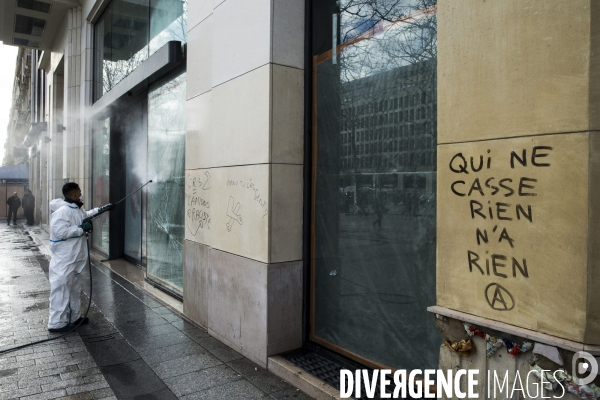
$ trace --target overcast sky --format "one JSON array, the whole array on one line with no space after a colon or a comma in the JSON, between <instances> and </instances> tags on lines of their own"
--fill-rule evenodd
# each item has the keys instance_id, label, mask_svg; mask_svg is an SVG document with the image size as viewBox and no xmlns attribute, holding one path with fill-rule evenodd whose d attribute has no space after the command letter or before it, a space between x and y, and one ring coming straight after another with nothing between
<instances>
[{"instance_id":1,"label":"overcast sky","mask_svg":"<svg viewBox=\"0 0 600 400\"><path fill-rule=\"evenodd\" d=\"M9 120L9 114L11 105L13 84L14 80L14 73L18 48L14 46L5 46L0 41L0 166L4 157L4 145L6 138L7 128Z\"/></svg>"}]
</instances>

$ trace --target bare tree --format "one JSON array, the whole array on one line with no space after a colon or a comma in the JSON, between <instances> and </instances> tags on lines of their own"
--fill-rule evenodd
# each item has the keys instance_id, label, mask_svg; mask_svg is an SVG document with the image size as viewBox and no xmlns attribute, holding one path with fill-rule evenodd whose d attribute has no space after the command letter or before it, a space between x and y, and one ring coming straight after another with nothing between
<instances>
[{"instance_id":1,"label":"bare tree","mask_svg":"<svg viewBox=\"0 0 600 400\"><path fill-rule=\"evenodd\" d=\"M436 0L346 0L340 2L340 32L344 41L340 47L339 66L342 95L343 123L348 131L347 140L350 152L349 164L340 168L352 171L356 183L361 172L372 172L377 176L396 167L415 172L424 166L433 164L432 149L436 141L436 95L437 23L435 13ZM392 111L392 102L397 103L403 99L417 109ZM404 136L398 141L398 121L406 122ZM365 127L366 131L356 132ZM378 182L373 183L380 189Z\"/></svg>"},{"instance_id":2,"label":"bare tree","mask_svg":"<svg viewBox=\"0 0 600 400\"><path fill-rule=\"evenodd\" d=\"M102 60L103 88L103 94L111 90L111 89L134 70L155 51L161 47L169 41L175 41L186 42L187 28L188 0L175 0L176 3L181 3L181 7L173 7L165 12L161 13L155 10L151 16L149 22L151 26L166 26L163 30L157 33L148 41L148 21L136 21L140 24L145 25L144 41L140 40L140 31L133 29L124 29L119 32L120 36L124 38L122 43L119 43L117 49L126 48L131 45L142 47L128 58L126 58L117 51L113 54L120 54L121 59L116 60L106 59ZM164 7L171 7L172 3L166 3ZM108 48L109 52L114 49ZM136 24L132 22L132 27Z\"/></svg>"},{"instance_id":3,"label":"bare tree","mask_svg":"<svg viewBox=\"0 0 600 400\"><path fill-rule=\"evenodd\" d=\"M103 93L107 93L109 91L132 72L147 58L147 48L144 48L133 55L131 58L127 59L113 61L109 60L103 60L102 64L103 78Z\"/></svg>"},{"instance_id":4,"label":"bare tree","mask_svg":"<svg viewBox=\"0 0 600 400\"><path fill-rule=\"evenodd\" d=\"M347 164L340 163L340 175L352 176L356 202L364 209L381 213L390 204L383 205L384 201L390 201L383 182L385 177L407 173L412 179L402 182L411 184L403 201L410 202L409 215L414 216L419 203L419 172L434 169L435 157L431 156L436 142L436 100L437 22L435 12L436 0L341 0L340 5L340 36L343 42L339 47L339 65L341 124L340 146L347 148L342 157ZM409 292L416 304L429 304L435 275L423 274L414 276L407 270L402 271L416 286ZM383 318L396 341L414 359L422 359L422 353L407 345L410 334L394 325L395 319L391 316ZM430 254L428 238L431 233L423 229L418 233L424 237L413 241L414 250L412 264L426 265ZM387 313L380 301L373 303L383 316Z\"/></svg>"}]
</instances>

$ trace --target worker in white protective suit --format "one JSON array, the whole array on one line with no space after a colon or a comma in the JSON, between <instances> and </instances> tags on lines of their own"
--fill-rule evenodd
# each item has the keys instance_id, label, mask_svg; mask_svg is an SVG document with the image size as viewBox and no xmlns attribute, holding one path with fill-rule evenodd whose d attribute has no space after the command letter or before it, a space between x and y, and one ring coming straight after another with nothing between
<instances>
[{"instance_id":1,"label":"worker in white protective suit","mask_svg":"<svg viewBox=\"0 0 600 400\"><path fill-rule=\"evenodd\" d=\"M88 323L87 317L82 321L80 300L82 287L80 275L87 263L86 233L92 231L92 225L90 221L83 222L84 219L95 214L104 212L113 208L112 203L86 212L81 201L81 191L77 183L69 182L64 185L62 191L65 199L55 199L50 202L50 209L52 213L50 220L50 248L53 254L49 267L50 297L48 331L53 332L66 332L80 323Z\"/></svg>"}]
</instances>

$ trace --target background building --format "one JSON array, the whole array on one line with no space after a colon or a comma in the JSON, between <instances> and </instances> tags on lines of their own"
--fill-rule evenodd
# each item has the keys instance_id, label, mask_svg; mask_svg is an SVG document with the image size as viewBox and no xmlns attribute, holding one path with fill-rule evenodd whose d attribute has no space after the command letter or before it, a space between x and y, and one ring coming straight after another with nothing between
<instances>
[{"instance_id":1,"label":"background building","mask_svg":"<svg viewBox=\"0 0 600 400\"><path fill-rule=\"evenodd\" d=\"M562 356L562 364L539 354L536 361L554 369L567 366L579 348L600 356L596 291L597 209L594 185L597 170L596 41L593 22L600 12L593 1L538 0L489 2L350 0L88 0L0 1L4 11L0 34L4 43L20 45L10 148L27 147L30 176L42 226L48 223L47 201L58 196L65 181L79 181L89 207L117 201L151 179L153 183L95 222L92 248L111 259L123 259L145 271L147 281L180 301L184 315L261 366L277 370L279 353L298 361L297 349L335 360L334 364L413 369L477 365L484 369L515 372L529 369L530 355L486 358L484 339L472 339L479 351L465 358L440 344L470 340L462 321L521 345L527 340L552 347Z\"/></svg>"},{"instance_id":2,"label":"background building","mask_svg":"<svg viewBox=\"0 0 600 400\"><path fill-rule=\"evenodd\" d=\"M7 131L7 139L4 145L5 153L2 165L16 165L26 163L29 161L28 149L22 144L29 129L32 115L31 111L32 107L32 98L30 90L31 85L32 55L33 51L25 48L20 48L18 53L12 94L13 102L9 116L9 124Z\"/></svg>"}]
</instances>

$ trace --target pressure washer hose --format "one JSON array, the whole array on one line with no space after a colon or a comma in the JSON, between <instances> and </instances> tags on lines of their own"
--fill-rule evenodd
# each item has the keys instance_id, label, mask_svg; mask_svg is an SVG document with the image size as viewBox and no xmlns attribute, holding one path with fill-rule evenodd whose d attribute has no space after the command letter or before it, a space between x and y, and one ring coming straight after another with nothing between
<instances>
[{"instance_id":1,"label":"pressure washer hose","mask_svg":"<svg viewBox=\"0 0 600 400\"><path fill-rule=\"evenodd\" d=\"M87 257L89 269L90 283L90 288L88 306L84 316L81 318L80 322L69 331L58 336L29 343L21 345L8 349L0 350L0 355L3 354L15 351L31 346L56 340L66 336L71 333L78 329L83 322L87 316L91 307L93 285L92 284L92 272L90 254L89 246L88 233L86 233L86 237Z\"/></svg>"}]
</instances>

